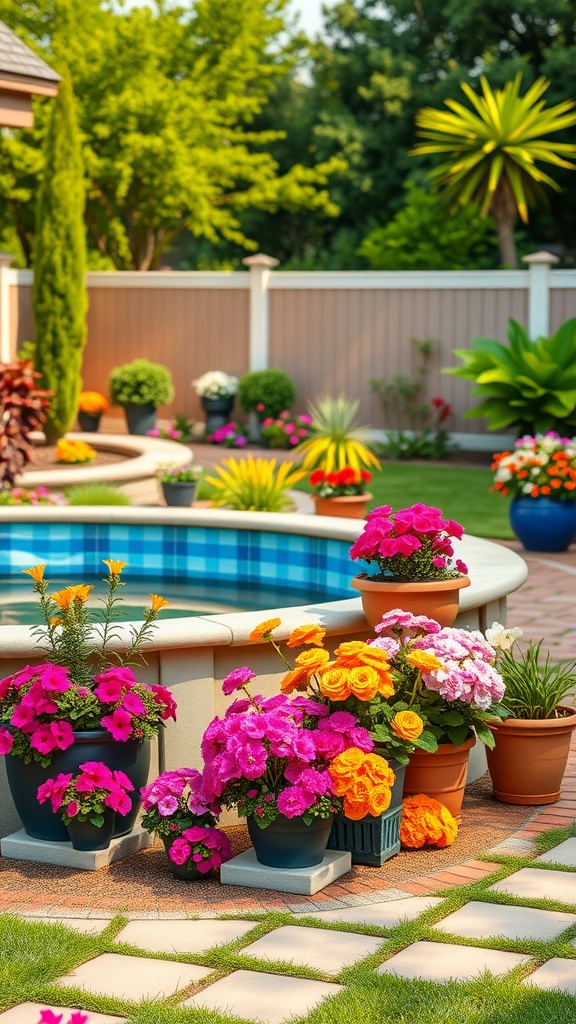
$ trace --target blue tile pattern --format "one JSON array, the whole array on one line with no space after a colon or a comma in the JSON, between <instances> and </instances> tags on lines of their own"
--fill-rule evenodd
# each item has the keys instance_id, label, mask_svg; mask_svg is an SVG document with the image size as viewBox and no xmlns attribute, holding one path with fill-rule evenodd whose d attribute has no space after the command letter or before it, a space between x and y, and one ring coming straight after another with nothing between
<instances>
[{"instance_id":1,"label":"blue tile pattern","mask_svg":"<svg viewBox=\"0 0 576 1024\"><path fill-rule=\"evenodd\" d=\"M305 583L313 590L334 598L354 597L349 581L359 572L359 565L349 560L349 542L325 538L220 528L155 525L144 526L89 523L9 523L0 526L0 576L14 575L38 563L48 563L47 575L80 576L102 572L102 558L118 558L127 561L132 576L161 575L168 578L207 578L301 589Z\"/></svg>"}]
</instances>

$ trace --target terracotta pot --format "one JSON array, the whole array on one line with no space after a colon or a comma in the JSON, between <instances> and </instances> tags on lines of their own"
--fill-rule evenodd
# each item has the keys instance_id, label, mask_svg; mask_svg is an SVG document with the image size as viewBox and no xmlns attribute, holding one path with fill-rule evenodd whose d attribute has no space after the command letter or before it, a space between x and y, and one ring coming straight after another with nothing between
<instances>
[{"instance_id":1,"label":"terracotta pot","mask_svg":"<svg viewBox=\"0 0 576 1024\"><path fill-rule=\"evenodd\" d=\"M394 583L360 575L351 580L351 586L361 592L363 610L369 625L373 628L378 624L385 613L395 608L399 608L417 615L424 615L436 620L443 626L449 626L453 624L458 614L459 600L459 591L470 585L470 577L462 575L456 578L432 582Z\"/></svg>"},{"instance_id":2,"label":"terracotta pot","mask_svg":"<svg viewBox=\"0 0 576 1024\"><path fill-rule=\"evenodd\" d=\"M365 493L360 495L356 495L336 497L321 497L314 494L315 514L326 516L360 519L365 518L367 506L373 496L369 493Z\"/></svg>"},{"instance_id":3,"label":"terracotta pot","mask_svg":"<svg viewBox=\"0 0 576 1024\"><path fill-rule=\"evenodd\" d=\"M576 726L576 713L573 708L559 706L558 710L565 712L564 717L553 719L509 719L489 726L495 736L496 745L494 750L485 749L495 797L499 801L512 804L535 805L554 803L560 798L561 785L569 754L572 733Z\"/></svg>"},{"instance_id":4,"label":"terracotta pot","mask_svg":"<svg viewBox=\"0 0 576 1024\"><path fill-rule=\"evenodd\" d=\"M437 750L433 753L418 750L411 755L406 770L404 785L404 797L420 794L425 794L437 800L445 806L459 823L461 819L461 810L464 796L469 755L477 737L473 736L458 747L450 743L440 744Z\"/></svg>"}]
</instances>

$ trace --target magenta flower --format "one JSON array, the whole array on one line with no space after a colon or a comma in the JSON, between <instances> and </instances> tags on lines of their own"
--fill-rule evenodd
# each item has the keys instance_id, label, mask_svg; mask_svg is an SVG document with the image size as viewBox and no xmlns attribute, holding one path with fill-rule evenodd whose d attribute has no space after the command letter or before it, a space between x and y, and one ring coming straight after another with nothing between
<instances>
[{"instance_id":1,"label":"magenta flower","mask_svg":"<svg viewBox=\"0 0 576 1024\"><path fill-rule=\"evenodd\" d=\"M74 735L72 725L65 720L50 722L50 729L55 740L55 744L59 749L64 750L74 743Z\"/></svg>"},{"instance_id":2,"label":"magenta flower","mask_svg":"<svg viewBox=\"0 0 576 1024\"><path fill-rule=\"evenodd\" d=\"M9 754L13 744L13 737L11 733L7 730L3 728L0 728L0 755L5 755Z\"/></svg>"},{"instance_id":3,"label":"magenta flower","mask_svg":"<svg viewBox=\"0 0 576 1024\"><path fill-rule=\"evenodd\" d=\"M119 787L111 790L104 798L104 804L122 816L126 815L130 811L132 806L132 802L129 796Z\"/></svg>"},{"instance_id":4,"label":"magenta flower","mask_svg":"<svg viewBox=\"0 0 576 1024\"><path fill-rule=\"evenodd\" d=\"M49 724L44 723L37 726L31 737L30 743L33 748L43 755L51 753L56 747L57 743Z\"/></svg>"},{"instance_id":5,"label":"magenta flower","mask_svg":"<svg viewBox=\"0 0 576 1024\"><path fill-rule=\"evenodd\" d=\"M77 802L71 799L66 806L66 813L70 818L74 817L78 814L79 806Z\"/></svg>"},{"instance_id":6,"label":"magenta flower","mask_svg":"<svg viewBox=\"0 0 576 1024\"><path fill-rule=\"evenodd\" d=\"M46 690L58 692L67 692L71 687L68 670L60 666L50 663L46 663L38 668L39 680L43 688Z\"/></svg>"},{"instance_id":7,"label":"magenta flower","mask_svg":"<svg viewBox=\"0 0 576 1024\"><path fill-rule=\"evenodd\" d=\"M122 707L131 714L135 715L146 716L147 714L147 710L140 696L134 692L129 692L124 695L122 702Z\"/></svg>"},{"instance_id":8,"label":"magenta flower","mask_svg":"<svg viewBox=\"0 0 576 1024\"><path fill-rule=\"evenodd\" d=\"M160 685L156 684L150 687L154 694L154 698L155 702L164 706L164 710L161 714L162 721L171 718L176 721L176 713L177 705L172 696L171 692L166 688Z\"/></svg>"},{"instance_id":9,"label":"magenta flower","mask_svg":"<svg viewBox=\"0 0 576 1024\"><path fill-rule=\"evenodd\" d=\"M292 818L303 815L312 805L315 801L314 794L307 792L298 786L289 786L278 795L276 803L279 812L288 818Z\"/></svg>"},{"instance_id":10,"label":"magenta flower","mask_svg":"<svg viewBox=\"0 0 576 1024\"><path fill-rule=\"evenodd\" d=\"M192 850L190 843L182 838L176 838L172 843L168 851L169 858L177 865L183 865L190 857Z\"/></svg>"},{"instance_id":11,"label":"magenta flower","mask_svg":"<svg viewBox=\"0 0 576 1024\"><path fill-rule=\"evenodd\" d=\"M10 719L10 723L24 732L30 732L34 730L35 714L33 707L21 703L15 707L14 711Z\"/></svg>"},{"instance_id":12,"label":"magenta flower","mask_svg":"<svg viewBox=\"0 0 576 1024\"><path fill-rule=\"evenodd\" d=\"M109 678L101 681L94 691L96 697L103 703L115 703L121 699L123 694L122 685L120 681L114 678Z\"/></svg>"},{"instance_id":13,"label":"magenta flower","mask_svg":"<svg viewBox=\"0 0 576 1024\"><path fill-rule=\"evenodd\" d=\"M132 716L122 708L116 708L112 715L104 716L101 720L101 725L109 731L115 740L126 741L130 738L133 729Z\"/></svg>"},{"instance_id":14,"label":"magenta flower","mask_svg":"<svg viewBox=\"0 0 576 1024\"><path fill-rule=\"evenodd\" d=\"M168 817L177 811L179 804L177 798L172 795L166 795L159 800L157 805L159 814L163 817Z\"/></svg>"},{"instance_id":15,"label":"magenta flower","mask_svg":"<svg viewBox=\"0 0 576 1024\"><path fill-rule=\"evenodd\" d=\"M250 668L243 666L233 670L227 675L222 684L222 692L227 696L246 685L252 679L256 677Z\"/></svg>"}]
</instances>

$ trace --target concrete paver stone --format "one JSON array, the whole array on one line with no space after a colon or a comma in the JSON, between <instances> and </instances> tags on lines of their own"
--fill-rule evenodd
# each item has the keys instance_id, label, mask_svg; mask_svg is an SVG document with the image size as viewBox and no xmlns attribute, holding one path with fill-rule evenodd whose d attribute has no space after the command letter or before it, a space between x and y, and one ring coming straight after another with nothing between
<instances>
[{"instance_id":1,"label":"concrete paver stone","mask_svg":"<svg viewBox=\"0 0 576 1024\"><path fill-rule=\"evenodd\" d=\"M270 960L288 962L329 973L337 974L344 968L375 952L383 943L382 938L341 932L333 932L321 929L293 926L284 926L274 930L242 949L242 955Z\"/></svg>"},{"instance_id":2,"label":"concrete paver stone","mask_svg":"<svg viewBox=\"0 0 576 1024\"><path fill-rule=\"evenodd\" d=\"M81 965L57 980L55 984L113 998L129 1000L137 1002L144 999L166 998L197 982L211 973L210 969L189 964L111 953L104 953Z\"/></svg>"},{"instance_id":3,"label":"concrete paver stone","mask_svg":"<svg viewBox=\"0 0 576 1024\"><path fill-rule=\"evenodd\" d=\"M217 945L230 942L241 937L257 926L256 922L226 920L168 920L131 920L116 937L116 942L125 942L151 952L161 953L201 953Z\"/></svg>"},{"instance_id":4,"label":"concrete paver stone","mask_svg":"<svg viewBox=\"0 0 576 1024\"><path fill-rule=\"evenodd\" d=\"M26 1001L0 1014L0 1024L35 1024L39 1019L41 1010L50 1009L57 1014L64 1014L63 1020L67 1021L69 1016L76 1008L58 1006L42 1004ZM125 1018L89 1011L89 1024L125 1024Z\"/></svg>"},{"instance_id":5,"label":"concrete paver stone","mask_svg":"<svg viewBox=\"0 0 576 1024\"><path fill-rule=\"evenodd\" d=\"M307 1015L319 1002L342 991L342 986L332 983L239 970L216 982L199 993L180 1004L185 1007L204 1008L268 1024L281 1024L293 1018Z\"/></svg>"},{"instance_id":6,"label":"concrete paver stone","mask_svg":"<svg viewBox=\"0 0 576 1024\"><path fill-rule=\"evenodd\" d=\"M566 840L544 854L536 858L536 862L546 861L561 864L568 867L576 867L576 838L571 838Z\"/></svg>"},{"instance_id":7,"label":"concrete paver stone","mask_svg":"<svg viewBox=\"0 0 576 1024\"><path fill-rule=\"evenodd\" d=\"M523 980L523 985L531 985L547 990L560 990L576 997L576 960L552 958L541 966L532 974Z\"/></svg>"},{"instance_id":8,"label":"concrete paver stone","mask_svg":"<svg viewBox=\"0 0 576 1024\"><path fill-rule=\"evenodd\" d=\"M465 981L489 971L495 975L505 974L520 964L529 960L529 956L513 953L467 946L449 945L425 941L419 941L409 946L389 959L376 970L380 974L390 974L409 979L421 979L439 982L446 982L450 980Z\"/></svg>"},{"instance_id":9,"label":"concrete paver stone","mask_svg":"<svg viewBox=\"0 0 576 1024\"><path fill-rule=\"evenodd\" d=\"M487 891L503 892L525 899L542 899L546 898L570 905L576 904L576 873L565 872L535 868L522 868L506 878L494 884Z\"/></svg>"},{"instance_id":10,"label":"concrete paver stone","mask_svg":"<svg viewBox=\"0 0 576 1024\"><path fill-rule=\"evenodd\" d=\"M434 929L462 937L483 939L499 937L514 940L532 939L543 941L551 940L576 923L576 915L561 912L485 903L478 901L471 901L436 924Z\"/></svg>"},{"instance_id":11,"label":"concrete paver stone","mask_svg":"<svg viewBox=\"0 0 576 1024\"><path fill-rule=\"evenodd\" d=\"M385 928L392 928L396 926L402 921L412 921L426 910L442 902L440 897L422 897L414 896L395 900L330 910L325 911L307 910L305 915L314 917L323 921L377 926Z\"/></svg>"}]
</instances>

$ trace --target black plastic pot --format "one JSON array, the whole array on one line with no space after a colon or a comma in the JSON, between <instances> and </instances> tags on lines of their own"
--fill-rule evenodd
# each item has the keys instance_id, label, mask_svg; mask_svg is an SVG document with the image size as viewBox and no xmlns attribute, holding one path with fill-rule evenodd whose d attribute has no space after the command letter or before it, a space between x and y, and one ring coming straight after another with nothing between
<instances>
[{"instance_id":1,"label":"black plastic pot","mask_svg":"<svg viewBox=\"0 0 576 1024\"><path fill-rule=\"evenodd\" d=\"M267 866L282 868L296 868L314 866L323 860L332 826L333 815L326 819L319 817L314 818L308 826L301 817L287 818L281 814L264 829L260 828L254 817L247 817L248 830L258 861Z\"/></svg>"},{"instance_id":2,"label":"black plastic pot","mask_svg":"<svg viewBox=\"0 0 576 1024\"><path fill-rule=\"evenodd\" d=\"M202 407L206 414L206 434L211 435L221 427L226 425L229 421L234 404L234 396L227 396L219 398L211 398L201 397L201 403Z\"/></svg>"},{"instance_id":3,"label":"black plastic pot","mask_svg":"<svg viewBox=\"0 0 576 1024\"><path fill-rule=\"evenodd\" d=\"M147 403L143 405L130 404L124 405L126 419L129 433L133 435L145 435L150 430L154 429L156 425L157 413L157 408L151 403Z\"/></svg>"},{"instance_id":4,"label":"black plastic pot","mask_svg":"<svg viewBox=\"0 0 576 1024\"><path fill-rule=\"evenodd\" d=\"M180 482L167 483L163 481L162 486L163 496L167 506L180 507L190 507L194 498L196 487L196 483Z\"/></svg>"},{"instance_id":5,"label":"black plastic pot","mask_svg":"<svg viewBox=\"0 0 576 1024\"><path fill-rule=\"evenodd\" d=\"M80 851L93 851L107 849L113 836L115 828L115 813L111 808L105 812L103 825L99 827L93 824L90 820L80 821L73 817L67 827L68 835L74 849Z\"/></svg>"},{"instance_id":6,"label":"black plastic pot","mask_svg":"<svg viewBox=\"0 0 576 1024\"><path fill-rule=\"evenodd\" d=\"M172 861L169 856L168 852L172 839L168 837L161 837L166 852L169 869L174 878L185 882L197 881L203 877L206 877L206 874L202 875L198 870L196 863L191 858L180 865Z\"/></svg>"},{"instance_id":7,"label":"black plastic pot","mask_svg":"<svg viewBox=\"0 0 576 1024\"><path fill-rule=\"evenodd\" d=\"M328 849L349 851L352 856L352 863L380 866L400 851L401 846L399 837L402 811L402 799L406 767L393 760L389 762L397 777L392 788L390 808L380 816L368 815L358 820L351 820L342 815L336 815L328 843Z\"/></svg>"},{"instance_id":8,"label":"black plastic pot","mask_svg":"<svg viewBox=\"0 0 576 1024\"><path fill-rule=\"evenodd\" d=\"M101 414L91 414L80 410L77 415L78 422L81 432L97 432L100 426Z\"/></svg>"},{"instance_id":9,"label":"black plastic pot","mask_svg":"<svg viewBox=\"0 0 576 1024\"><path fill-rule=\"evenodd\" d=\"M125 742L115 740L106 729L75 732L75 743L63 751L54 752L50 765L44 767L36 761L27 763L9 754L5 758L7 778L14 804L27 834L33 838L59 842L68 841L68 832L58 813L53 813L50 800L40 805L37 800L37 788L49 778L54 778L60 773L77 773L81 764L86 761L103 761L110 769L124 771L136 789L130 794L133 809L125 816L117 816L114 834L118 836L128 834L133 828L140 804L140 788L147 783L150 761L150 741L132 739Z\"/></svg>"}]
</instances>

